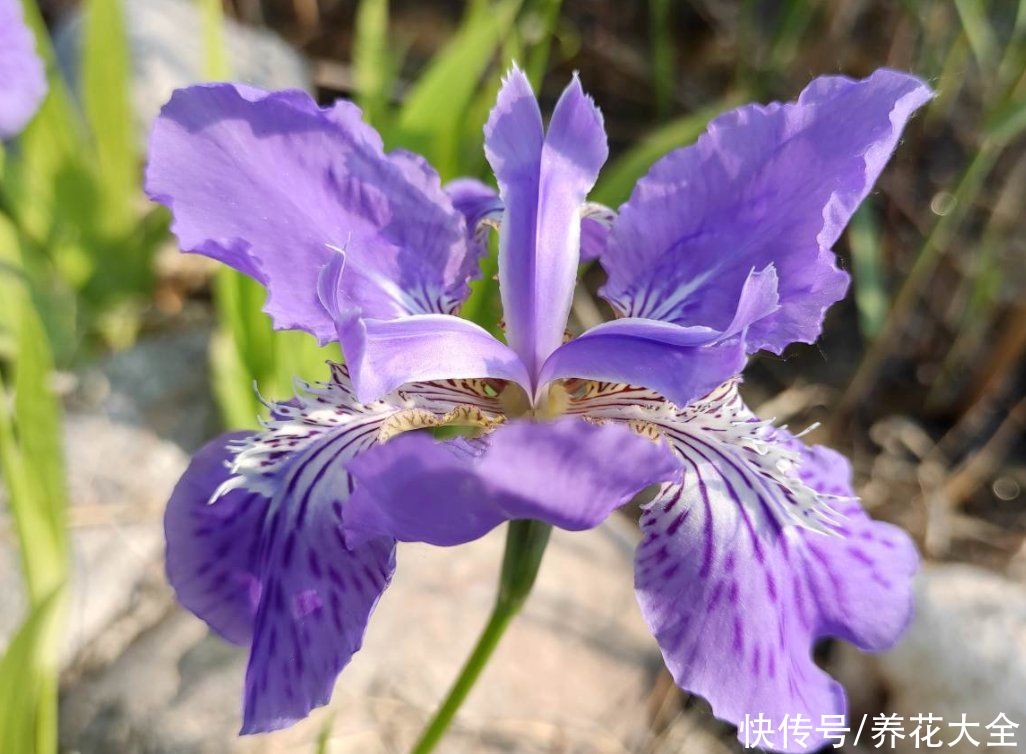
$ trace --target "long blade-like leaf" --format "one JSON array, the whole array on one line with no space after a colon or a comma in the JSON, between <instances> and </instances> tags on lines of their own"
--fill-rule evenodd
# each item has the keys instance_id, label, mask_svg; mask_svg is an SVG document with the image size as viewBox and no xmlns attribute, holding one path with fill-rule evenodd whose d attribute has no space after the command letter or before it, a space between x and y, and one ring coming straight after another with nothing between
<instances>
[{"instance_id":1,"label":"long blade-like leaf","mask_svg":"<svg viewBox=\"0 0 1026 754\"><path fill-rule=\"evenodd\" d=\"M462 132L462 120L488 64L495 56L505 35L509 33L522 0L502 0L496 3L476 2L472 4L459 30L415 85L406 100L401 111L395 136L398 144L424 155L434 164L444 179L453 178L456 171Z\"/></svg>"},{"instance_id":2,"label":"long blade-like leaf","mask_svg":"<svg viewBox=\"0 0 1026 754\"><path fill-rule=\"evenodd\" d=\"M108 232L119 236L127 231L133 220L138 187L138 159L130 97L131 65L121 0L87 0L84 8L85 24L82 57L82 94L84 107L96 147L103 202L103 216L100 221Z\"/></svg>"}]
</instances>

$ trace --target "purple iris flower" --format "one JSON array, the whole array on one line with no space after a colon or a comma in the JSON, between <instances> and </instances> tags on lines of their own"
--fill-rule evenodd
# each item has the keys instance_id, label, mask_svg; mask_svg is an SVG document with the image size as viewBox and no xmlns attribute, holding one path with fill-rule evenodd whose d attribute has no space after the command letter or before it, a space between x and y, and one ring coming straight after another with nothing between
<instances>
[{"instance_id":1,"label":"purple iris flower","mask_svg":"<svg viewBox=\"0 0 1026 754\"><path fill-rule=\"evenodd\" d=\"M35 50L33 35L24 22L20 0L0 0L0 140L8 139L18 134L27 124L37 110L47 90L44 68Z\"/></svg>"},{"instance_id":2,"label":"purple iris flower","mask_svg":"<svg viewBox=\"0 0 1026 754\"><path fill-rule=\"evenodd\" d=\"M305 329L324 342L339 340L346 358L323 384L301 384L295 399L272 405L262 432L222 436L200 451L174 491L166 516L168 573L182 603L230 641L250 646L243 733L280 729L326 703L337 675L360 646L367 620L393 573L396 540L452 545L475 539L504 521L534 518L572 531L593 527L647 486L661 485L642 515L635 581L641 609L679 686L708 698L717 717L737 723L747 715L843 714L844 692L809 656L821 636L841 637L868 651L894 643L909 620L916 550L901 529L869 519L854 496L846 460L755 417L738 396L739 375L750 353L817 339L825 312L848 288L831 248L885 165L913 111L932 97L927 85L908 75L884 69L863 80L816 78L794 103L744 106L715 120L694 146L672 152L656 163L617 213L585 202L608 153L602 117L575 77L560 97L547 127L525 76L516 68L507 76L485 130L485 149L500 190L466 178L444 186L424 159L404 151L383 152L381 140L348 101L321 110L307 95L215 83L177 91L163 110L152 136L146 190L171 210L182 249L213 257L259 280L269 289L266 309L277 327ZM499 232L499 274L507 343L457 315L493 227ZM601 292L621 316L568 341L565 330L581 258L598 258L609 278ZM473 427L477 433L445 442L417 430L445 425ZM803 749L823 742L815 733Z\"/></svg>"}]
</instances>

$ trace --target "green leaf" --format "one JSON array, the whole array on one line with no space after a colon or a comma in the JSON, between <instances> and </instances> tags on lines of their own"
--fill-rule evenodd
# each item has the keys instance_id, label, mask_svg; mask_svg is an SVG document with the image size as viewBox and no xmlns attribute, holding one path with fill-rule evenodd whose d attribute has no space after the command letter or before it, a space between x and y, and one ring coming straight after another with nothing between
<instances>
[{"instance_id":1,"label":"green leaf","mask_svg":"<svg viewBox=\"0 0 1026 754\"><path fill-rule=\"evenodd\" d=\"M396 144L425 155L446 180L455 177L458 165L463 119L485 70L498 51L503 40L510 32L522 0L503 0L493 3L479 1L471 3L459 30L413 87L401 110L395 135Z\"/></svg>"},{"instance_id":2,"label":"green leaf","mask_svg":"<svg viewBox=\"0 0 1026 754\"><path fill-rule=\"evenodd\" d=\"M84 31L82 61L82 93L84 108L96 147L103 213L99 221L103 230L113 235L123 234L130 228L134 219L138 188L138 162L132 107L130 99L131 63L121 0L86 0L84 8ZM127 265L134 260L120 260Z\"/></svg>"},{"instance_id":3,"label":"green leaf","mask_svg":"<svg viewBox=\"0 0 1026 754\"><path fill-rule=\"evenodd\" d=\"M848 234L848 239L852 255L855 301L858 312L860 325L864 338L871 340L876 337L883 325L888 310L888 300L885 285L879 227L871 206L867 202L854 214Z\"/></svg>"},{"instance_id":4,"label":"green leaf","mask_svg":"<svg viewBox=\"0 0 1026 754\"><path fill-rule=\"evenodd\" d=\"M671 150L692 143L702 132L713 117L734 104L732 99L727 99L717 105L674 120L652 132L631 149L606 168L590 198L595 201L614 207L626 200L638 179L644 175L655 161Z\"/></svg>"},{"instance_id":5,"label":"green leaf","mask_svg":"<svg viewBox=\"0 0 1026 754\"><path fill-rule=\"evenodd\" d=\"M671 35L671 19L673 4L672 0L649 0L649 36L651 40L651 57L652 73L655 95L657 116L661 119L667 117L671 110L674 84L673 77L675 52Z\"/></svg>"},{"instance_id":6,"label":"green leaf","mask_svg":"<svg viewBox=\"0 0 1026 754\"><path fill-rule=\"evenodd\" d=\"M1009 100L999 105L988 119L984 129L984 133L986 138L1002 145L1006 144L1020 135L1026 128L1026 98L1019 98Z\"/></svg>"},{"instance_id":7,"label":"green leaf","mask_svg":"<svg viewBox=\"0 0 1026 754\"><path fill-rule=\"evenodd\" d=\"M57 678L62 625L66 598L64 588L59 586L31 609L25 621L12 638L0 662L0 750L8 754L55 754L57 750Z\"/></svg>"},{"instance_id":8,"label":"green leaf","mask_svg":"<svg viewBox=\"0 0 1026 754\"><path fill-rule=\"evenodd\" d=\"M500 339L505 339L499 324L502 315L498 279L498 245L496 234L491 234L488 254L481 260L481 277L470 283L471 292L460 311L460 316L473 322L484 328Z\"/></svg>"},{"instance_id":9,"label":"green leaf","mask_svg":"<svg viewBox=\"0 0 1026 754\"><path fill-rule=\"evenodd\" d=\"M389 96L398 70L398 58L390 48L388 33L389 13L387 0L360 0L355 21L353 63L357 105L361 107L368 122L379 128L383 127L388 111Z\"/></svg>"},{"instance_id":10,"label":"green leaf","mask_svg":"<svg viewBox=\"0 0 1026 754\"><path fill-rule=\"evenodd\" d=\"M227 80L230 76L230 69L227 54L224 31L224 17L222 0L198 0L200 5L204 58L203 70L206 77L211 80Z\"/></svg>"},{"instance_id":11,"label":"green leaf","mask_svg":"<svg viewBox=\"0 0 1026 754\"><path fill-rule=\"evenodd\" d=\"M19 539L25 577L31 600L37 601L63 581L67 560L65 522L66 495L64 483L60 404L52 388L53 363L47 336L35 307L16 243L10 243L15 236L8 222L0 224L0 259L4 264L0 280L0 322L13 337L13 397L9 396L0 378L0 474L8 492L8 503Z\"/></svg>"},{"instance_id":12,"label":"green leaf","mask_svg":"<svg viewBox=\"0 0 1026 754\"><path fill-rule=\"evenodd\" d=\"M44 62L47 72L48 92L37 114L18 139L18 160L13 160L5 176L4 189L14 204L20 222L36 240L50 237L57 217L69 217L95 223L95 216L80 198L71 202L57 201L58 177L81 169L91 151L84 134L84 129L66 86L57 69L55 57L46 27L34 0L23 0L26 23L34 33L37 51Z\"/></svg>"},{"instance_id":13,"label":"green leaf","mask_svg":"<svg viewBox=\"0 0 1026 754\"><path fill-rule=\"evenodd\" d=\"M997 54L997 45L994 34L986 15L986 0L955 0L954 4L973 53L981 70L986 73L990 71Z\"/></svg>"},{"instance_id":14,"label":"green leaf","mask_svg":"<svg viewBox=\"0 0 1026 754\"><path fill-rule=\"evenodd\" d=\"M274 396L278 399L289 396L294 392L293 383L295 378L312 382L326 379L328 372L325 361L341 362L342 358L339 346L333 343L322 347L312 335L301 331L278 331L274 333L277 362L276 380L273 384Z\"/></svg>"},{"instance_id":15,"label":"green leaf","mask_svg":"<svg viewBox=\"0 0 1026 754\"><path fill-rule=\"evenodd\" d=\"M521 25L526 28L521 33L524 45L527 49L525 72L536 91L539 91L548 66L552 42L556 35L556 29L559 21L562 0L537 0L524 15L524 19Z\"/></svg>"}]
</instances>

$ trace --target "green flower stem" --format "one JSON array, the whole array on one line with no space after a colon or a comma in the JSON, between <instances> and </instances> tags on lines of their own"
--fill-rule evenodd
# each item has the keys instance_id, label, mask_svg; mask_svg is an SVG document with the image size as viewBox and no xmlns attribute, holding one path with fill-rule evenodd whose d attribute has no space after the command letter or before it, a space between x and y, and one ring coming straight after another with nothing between
<instances>
[{"instance_id":1,"label":"green flower stem","mask_svg":"<svg viewBox=\"0 0 1026 754\"><path fill-rule=\"evenodd\" d=\"M412 754L428 754L433 751L449 727L455 715L489 660L511 620L519 612L532 588L551 532L551 526L540 521L512 521L508 526L505 552L497 599L488 622L477 643L444 701L412 749Z\"/></svg>"}]
</instances>

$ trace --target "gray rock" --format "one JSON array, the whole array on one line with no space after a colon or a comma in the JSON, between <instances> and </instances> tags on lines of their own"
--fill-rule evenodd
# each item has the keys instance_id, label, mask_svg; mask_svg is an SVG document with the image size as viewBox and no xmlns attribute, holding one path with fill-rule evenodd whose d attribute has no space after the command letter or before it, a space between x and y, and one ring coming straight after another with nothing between
<instances>
[{"instance_id":1,"label":"gray rock","mask_svg":"<svg viewBox=\"0 0 1026 754\"><path fill-rule=\"evenodd\" d=\"M367 754L406 751L446 691L485 622L493 598L502 549L502 532L495 532L482 540L456 549L404 544L400 549L397 575L371 622L364 648L342 675L330 708L289 730L256 738L236 739L246 653L210 636L199 621L179 611L141 638L106 669L87 678L66 693L62 707L62 733L67 747L83 752L251 752L308 750L323 726L331 724L330 752ZM627 752L647 736L646 699L661 660L637 609L632 588L631 528L620 521L589 533L554 533L538 582L523 614L514 622L460 714L441 751L456 754L475 752Z\"/></svg>"},{"instance_id":2,"label":"gray rock","mask_svg":"<svg viewBox=\"0 0 1026 754\"><path fill-rule=\"evenodd\" d=\"M200 330L157 338L109 358L78 377L79 389L69 400L64 425L72 559L71 598L63 657L65 667L102 664L119 653L143 629L160 619L173 603L163 575L162 508L189 458L180 446L193 447L209 435L213 414L206 377L206 331ZM22 620L25 605L17 552L8 539L0 541L0 647ZM0 505L0 525L5 514Z\"/></svg>"},{"instance_id":3,"label":"gray rock","mask_svg":"<svg viewBox=\"0 0 1026 754\"><path fill-rule=\"evenodd\" d=\"M112 422L105 417L72 413L65 416L65 441L69 491L72 504L69 516L72 555L71 598L63 656L66 665L102 636L109 646L112 636L104 636L117 618L140 607L149 591L166 592L161 571L162 545L161 508L188 459L182 450L147 431ZM23 586L14 547L2 547L0 558L13 566L0 571L0 643L16 629L24 612Z\"/></svg>"},{"instance_id":4,"label":"gray rock","mask_svg":"<svg viewBox=\"0 0 1026 754\"><path fill-rule=\"evenodd\" d=\"M125 0L126 26L134 72L132 92L140 139L145 139L151 123L174 89L205 80L202 23L198 4L193 0ZM310 80L306 63L300 55L271 32L247 27L227 17L224 26L225 42L231 80L269 89L310 88ZM60 66L73 86L78 86L83 17L80 11L74 11L59 27L55 35L55 46Z\"/></svg>"},{"instance_id":5,"label":"gray rock","mask_svg":"<svg viewBox=\"0 0 1026 754\"><path fill-rule=\"evenodd\" d=\"M71 402L78 410L108 417L112 422L147 430L189 451L199 447L218 431L218 418L209 383L208 353L210 334L206 328L200 328L151 338L108 358L79 377L80 387Z\"/></svg>"},{"instance_id":6,"label":"gray rock","mask_svg":"<svg viewBox=\"0 0 1026 754\"><path fill-rule=\"evenodd\" d=\"M916 726L908 721L911 716L932 713L943 718L941 741L950 742L958 733L946 727L948 722L960 720L964 712L967 721L981 724L969 732L981 745L976 748L966 741L945 751L968 753L986 747L991 732L985 729L1001 712L1020 727L1015 732L1018 746L1026 745L1026 592L1021 584L971 565L927 565L918 577L916 592L916 617L906 636L895 649L860 665L873 670L889 694L888 711L904 716L906 733ZM898 751L919 751L912 740L905 739Z\"/></svg>"}]
</instances>

